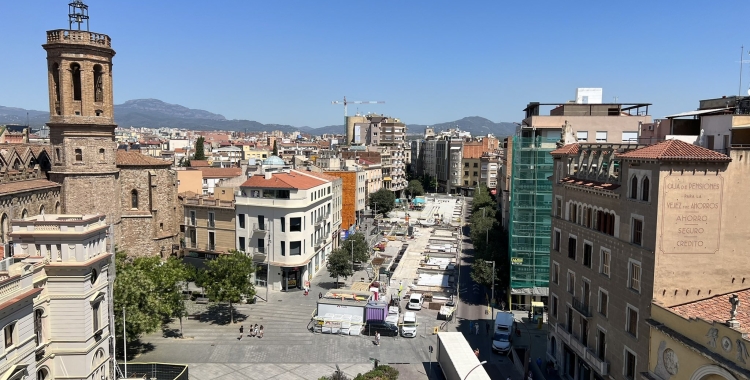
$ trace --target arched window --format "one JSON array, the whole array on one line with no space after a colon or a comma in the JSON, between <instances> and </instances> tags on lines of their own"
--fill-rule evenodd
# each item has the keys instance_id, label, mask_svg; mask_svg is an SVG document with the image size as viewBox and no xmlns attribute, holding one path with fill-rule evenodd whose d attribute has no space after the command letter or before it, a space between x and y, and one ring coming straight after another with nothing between
<instances>
[{"instance_id":1,"label":"arched window","mask_svg":"<svg viewBox=\"0 0 750 380\"><path fill-rule=\"evenodd\" d=\"M44 215L45 213L45 208L43 204L40 208L39 213L40 215Z\"/></svg>"},{"instance_id":2,"label":"arched window","mask_svg":"<svg viewBox=\"0 0 750 380\"><path fill-rule=\"evenodd\" d=\"M60 113L60 104L59 106L60 98L60 87L59 89L60 84L59 67L58 63L54 63L51 68L52 82L54 87L53 92L55 95L55 112L58 116Z\"/></svg>"},{"instance_id":3,"label":"arched window","mask_svg":"<svg viewBox=\"0 0 750 380\"><path fill-rule=\"evenodd\" d=\"M104 97L103 92L103 80L102 69L101 65L95 64L93 70L94 68L93 74L94 74L93 78L94 80L93 84L94 88L93 87L94 92L95 102L102 102Z\"/></svg>"},{"instance_id":4,"label":"arched window","mask_svg":"<svg viewBox=\"0 0 750 380\"><path fill-rule=\"evenodd\" d=\"M82 149L75 149L75 158L76 162L82 162Z\"/></svg>"},{"instance_id":5,"label":"arched window","mask_svg":"<svg viewBox=\"0 0 750 380\"><path fill-rule=\"evenodd\" d=\"M21 218L24 219L28 217L28 211L25 209L23 209L21 214Z\"/></svg>"},{"instance_id":6,"label":"arched window","mask_svg":"<svg viewBox=\"0 0 750 380\"><path fill-rule=\"evenodd\" d=\"M105 150L102 148L100 148L99 151L99 158L101 161L105 160Z\"/></svg>"},{"instance_id":7,"label":"arched window","mask_svg":"<svg viewBox=\"0 0 750 380\"><path fill-rule=\"evenodd\" d=\"M136 209L138 208L138 193L135 189L131 191L131 208Z\"/></svg>"},{"instance_id":8,"label":"arched window","mask_svg":"<svg viewBox=\"0 0 750 380\"><path fill-rule=\"evenodd\" d=\"M37 309L34 313L34 326L36 345L38 346L44 342L43 333L43 323L42 325L43 309Z\"/></svg>"},{"instance_id":9,"label":"arched window","mask_svg":"<svg viewBox=\"0 0 750 380\"><path fill-rule=\"evenodd\" d=\"M37 371L37 380L48 380L49 378L49 374L47 370L48 369L43 368Z\"/></svg>"},{"instance_id":10,"label":"arched window","mask_svg":"<svg viewBox=\"0 0 750 380\"><path fill-rule=\"evenodd\" d=\"M17 157L14 161L13 165L13 169L17 171L20 171L22 167L21 164L20 160Z\"/></svg>"},{"instance_id":11,"label":"arched window","mask_svg":"<svg viewBox=\"0 0 750 380\"><path fill-rule=\"evenodd\" d=\"M58 202L60 201L56 202L55 207L55 214L60 214L60 202Z\"/></svg>"},{"instance_id":12,"label":"arched window","mask_svg":"<svg viewBox=\"0 0 750 380\"><path fill-rule=\"evenodd\" d=\"M81 66L77 63L72 63L70 66L73 94L73 100L81 101Z\"/></svg>"},{"instance_id":13,"label":"arched window","mask_svg":"<svg viewBox=\"0 0 750 380\"><path fill-rule=\"evenodd\" d=\"M642 182L642 192L641 199L644 201L649 201L649 181L648 177L644 177L643 181Z\"/></svg>"},{"instance_id":14,"label":"arched window","mask_svg":"<svg viewBox=\"0 0 750 380\"><path fill-rule=\"evenodd\" d=\"M630 194L629 198L634 199L638 199L637 195L638 191L638 180L636 176L633 176L631 180L630 189Z\"/></svg>"}]
</instances>

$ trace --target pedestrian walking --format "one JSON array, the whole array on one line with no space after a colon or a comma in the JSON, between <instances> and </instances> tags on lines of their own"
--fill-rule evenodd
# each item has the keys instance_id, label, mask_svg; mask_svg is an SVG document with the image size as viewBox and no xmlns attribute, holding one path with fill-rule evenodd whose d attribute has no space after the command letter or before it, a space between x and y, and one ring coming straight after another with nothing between
<instances>
[{"instance_id":1,"label":"pedestrian walking","mask_svg":"<svg viewBox=\"0 0 750 380\"><path fill-rule=\"evenodd\" d=\"M380 333L378 332L377 331L375 337L376 345L379 346L380 344Z\"/></svg>"},{"instance_id":2,"label":"pedestrian walking","mask_svg":"<svg viewBox=\"0 0 750 380\"><path fill-rule=\"evenodd\" d=\"M244 326L241 325L239 329L240 333L238 340L241 340L243 338L244 332Z\"/></svg>"},{"instance_id":3,"label":"pedestrian walking","mask_svg":"<svg viewBox=\"0 0 750 380\"><path fill-rule=\"evenodd\" d=\"M479 322L476 322L474 328L475 326L475 335L478 335L479 333L480 328L479 326Z\"/></svg>"},{"instance_id":4,"label":"pedestrian walking","mask_svg":"<svg viewBox=\"0 0 750 380\"><path fill-rule=\"evenodd\" d=\"M480 353L478 348L475 348L474 351L475 356L478 358L479 358L479 355Z\"/></svg>"},{"instance_id":5,"label":"pedestrian walking","mask_svg":"<svg viewBox=\"0 0 750 380\"><path fill-rule=\"evenodd\" d=\"M259 329L258 324L255 324L254 329L254 336L258 336L259 334Z\"/></svg>"},{"instance_id":6,"label":"pedestrian walking","mask_svg":"<svg viewBox=\"0 0 750 380\"><path fill-rule=\"evenodd\" d=\"M262 324L259 329L259 334L260 334L259 338L262 338L263 337L264 329Z\"/></svg>"}]
</instances>

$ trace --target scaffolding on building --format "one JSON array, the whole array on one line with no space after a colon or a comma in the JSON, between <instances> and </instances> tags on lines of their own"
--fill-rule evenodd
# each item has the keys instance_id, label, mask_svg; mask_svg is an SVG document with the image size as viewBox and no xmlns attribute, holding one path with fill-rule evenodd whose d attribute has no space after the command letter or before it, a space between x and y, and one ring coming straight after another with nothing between
<instances>
[{"instance_id":1,"label":"scaffolding on building","mask_svg":"<svg viewBox=\"0 0 750 380\"><path fill-rule=\"evenodd\" d=\"M526 137L519 134L513 137L510 197L509 250L510 262L510 294L547 296L549 279L552 196L552 183L549 178L553 173L553 159L549 152L556 149L559 139L548 139L541 136Z\"/></svg>"}]
</instances>

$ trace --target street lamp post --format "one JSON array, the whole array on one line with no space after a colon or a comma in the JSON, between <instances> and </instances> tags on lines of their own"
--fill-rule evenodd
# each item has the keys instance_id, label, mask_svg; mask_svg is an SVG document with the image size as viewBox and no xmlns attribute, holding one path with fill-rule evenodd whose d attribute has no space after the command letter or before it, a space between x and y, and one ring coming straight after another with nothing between
<instances>
[{"instance_id":1,"label":"street lamp post","mask_svg":"<svg viewBox=\"0 0 750 380\"><path fill-rule=\"evenodd\" d=\"M492 274L491 295L490 303L491 307L491 319L494 319L494 303L493 305L494 297L494 293L495 273L495 262L493 259L492 264Z\"/></svg>"},{"instance_id":2,"label":"street lamp post","mask_svg":"<svg viewBox=\"0 0 750 380\"><path fill-rule=\"evenodd\" d=\"M468 379L469 375L477 368L482 366L483 365L487 363L487 361L481 361L481 362L470 370L464 378L463 380L464 380Z\"/></svg>"},{"instance_id":3,"label":"street lamp post","mask_svg":"<svg viewBox=\"0 0 750 380\"><path fill-rule=\"evenodd\" d=\"M352 276L354 276L354 254L353 256L354 252L354 240L352 239L351 243L351 247L352 265Z\"/></svg>"}]
</instances>

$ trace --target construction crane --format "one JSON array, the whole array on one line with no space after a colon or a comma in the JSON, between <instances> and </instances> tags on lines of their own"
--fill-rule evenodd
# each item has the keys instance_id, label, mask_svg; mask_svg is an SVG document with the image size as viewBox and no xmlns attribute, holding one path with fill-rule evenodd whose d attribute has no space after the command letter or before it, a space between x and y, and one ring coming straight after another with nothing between
<instances>
[{"instance_id":1,"label":"construction crane","mask_svg":"<svg viewBox=\"0 0 750 380\"><path fill-rule=\"evenodd\" d=\"M347 105L350 104L383 104L386 102L384 101L348 101L344 95L343 101L333 101L330 103L335 105L342 104L343 104L344 108L344 117L348 116L347 109Z\"/></svg>"}]
</instances>

